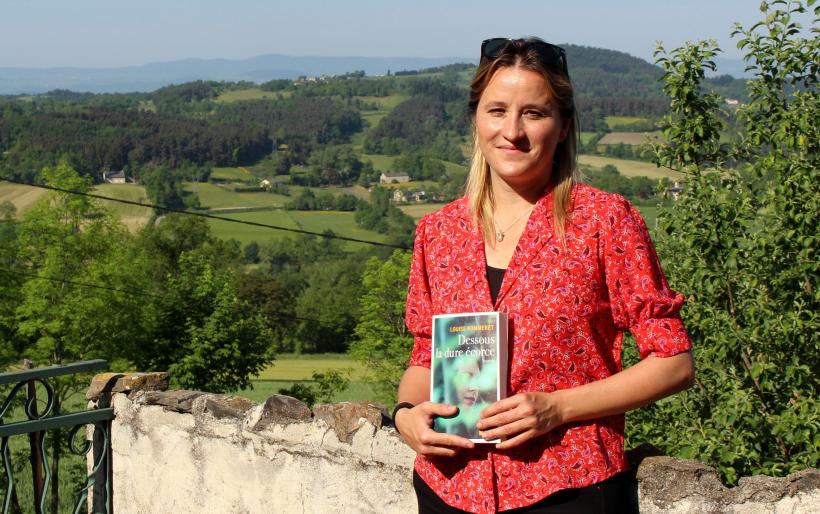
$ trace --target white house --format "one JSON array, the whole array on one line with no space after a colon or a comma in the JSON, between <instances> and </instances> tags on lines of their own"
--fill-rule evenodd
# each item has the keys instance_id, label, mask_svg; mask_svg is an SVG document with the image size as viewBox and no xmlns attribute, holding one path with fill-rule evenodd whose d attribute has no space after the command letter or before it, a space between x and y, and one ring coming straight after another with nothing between
<instances>
[{"instance_id":1,"label":"white house","mask_svg":"<svg viewBox=\"0 0 820 514\"><path fill-rule=\"evenodd\" d=\"M119 171L113 171L103 172L103 181L107 183L116 184L134 183L134 180L126 176L124 170Z\"/></svg>"},{"instance_id":2,"label":"white house","mask_svg":"<svg viewBox=\"0 0 820 514\"><path fill-rule=\"evenodd\" d=\"M380 183L384 184L388 184L405 183L410 181L410 178L408 174L400 172L382 172L380 176Z\"/></svg>"},{"instance_id":3,"label":"white house","mask_svg":"<svg viewBox=\"0 0 820 514\"><path fill-rule=\"evenodd\" d=\"M400 189L395 189L393 192L392 197L392 201L395 203L406 203L407 201L407 197L404 191Z\"/></svg>"}]
</instances>

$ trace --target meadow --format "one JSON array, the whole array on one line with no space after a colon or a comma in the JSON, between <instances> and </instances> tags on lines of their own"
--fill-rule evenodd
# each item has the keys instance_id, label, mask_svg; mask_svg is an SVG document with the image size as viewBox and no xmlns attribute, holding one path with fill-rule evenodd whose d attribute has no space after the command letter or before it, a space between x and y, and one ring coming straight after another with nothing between
<instances>
[{"instance_id":1,"label":"meadow","mask_svg":"<svg viewBox=\"0 0 820 514\"><path fill-rule=\"evenodd\" d=\"M600 145L615 145L619 144L641 146L660 139L662 135L660 131L655 131L653 132L611 132L606 134L598 143Z\"/></svg>"},{"instance_id":2,"label":"meadow","mask_svg":"<svg viewBox=\"0 0 820 514\"><path fill-rule=\"evenodd\" d=\"M647 162L584 154L578 156L578 161L580 165L588 165L597 168L601 168L606 165L614 165L622 175L629 177L645 176L654 179L668 178L674 180L682 178L682 174L665 168L659 168L653 164Z\"/></svg>"},{"instance_id":3,"label":"meadow","mask_svg":"<svg viewBox=\"0 0 820 514\"><path fill-rule=\"evenodd\" d=\"M130 231L134 232L146 224L151 216L152 209L145 207L136 206L112 201L99 200L101 204L108 209L123 222ZM144 203L150 203L144 187L137 184L100 184L95 187L93 192L100 195L118 199Z\"/></svg>"},{"instance_id":4,"label":"meadow","mask_svg":"<svg viewBox=\"0 0 820 514\"><path fill-rule=\"evenodd\" d=\"M401 94L392 94L394 95L382 96L355 96L354 98L361 100L363 102L370 104L376 104L380 111L384 111L388 112L395 108L396 106L410 98L409 95ZM363 111L366 112L374 112L372 111Z\"/></svg>"},{"instance_id":5,"label":"meadow","mask_svg":"<svg viewBox=\"0 0 820 514\"><path fill-rule=\"evenodd\" d=\"M277 210L273 211L234 213L222 215L227 218L279 226L288 229L298 229L320 233L326 230L331 230L338 235L371 241L384 242L387 236L363 229L356 225L353 212L323 211L293 211ZM259 244L287 237L294 237L293 233L288 231L233 223L228 221L208 219L214 236L223 239L236 239L244 246L254 240ZM361 248L365 243L343 242L343 247L347 250L355 250Z\"/></svg>"},{"instance_id":6,"label":"meadow","mask_svg":"<svg viewBox=\"0 0 820 514\"><path fill-rule=\"evenodd\" d=\"M227 91L220 94L216 99L217 102L231 102L251 100L274 99L278 97L286 97L291 95L291 92L287 91L277 91L279 92L264 91L259 88L248 88L239 90Z\"/></svg>"},{"instance_id":7,"label":"meadow","mask_svg":"<svg viewBox=\"0 0 820 514\"><path fill-rule=\"evenodd\" d=\"M380 154L367 154L361 153L360 157L362 161L370 161L375 169L379 171L391 171L393 168L393 163L397 156L391 156Z\"/></svg>"},{"instance_id":8,"label":"meadow","mask_svg":"<svg viewBox=\"0 0 820 514\"><path fill-rule=\"evenodd\" d=\"M605 116L605 123L611 128L618 126L631 125L638 124L647 123L651 121L649 118L641 117L613 116Z\"/></svg>"},{"instance_id":9,"label":"meadow","mask_svg":"<svg viewBox=\"0 0 820 514\"><path fill-rule=\"evenodd\" d=\"M15 184L4 182L0 182L0 205L7 201L12 203L16 210L16 214L20 215L30 208L37 200L46 194L45 190L28 186Z\"/></svg>"},{"instance_id":10,"label":"meadow","mask_svg":"<svg viewBox=\"0 0 820 514\"><path fill-rule=\"evenodd\" d=\"M416 220L427 214L443 207L446 204L440 203L423 203L421 204L411 204L399 206L402 211Z\"/></svg>"},{"instance_id":11,"label":"meadow","mask_svg":"<svg viewBox=\"0 0 820 514\"><path fill-rule=\"evenodd\" d=\"M290 199L285 196L259 191L255 192L236 192L232 186L207 183L190 182L184 184L184 190L197 194L201 208L210 209L219 209L243 207L267 207L272 208L283 207Z\"/></svg>"},{"instance_id":12,"label":"meadow","mask_svg":"<svg viewBox=\"0 0 820 514\"><path fill-rule=\"evenodd\" d=\"M386 110L375 110L373 111L362 111L361 116L365 123L370 128L377 126L381 119L390 112ZM356 135L359 136L359 134Z\"/></svg>"},{"instance_id":13,"label":"meadow","mask_svg":"<svg viewBox=\"0 0 820 514\"><path fill-rule=\"evenodd\" d=\"M246 167L213 167L210 176L211 179L221 181L256 182L256 180L252 173Z\"/></svg>"},{"instance_id":14,"label":"meadow","mask_svg":"<svg viewBox=\"0 0 820 514\"><path fill-rule=\"evenodd\" d=\"M594 132L580 132L580 142L585 145L589 143L596 135L596 133Z\"/></svg>"},{"instance_id":15,"label":"meadow","mask_svg":"<svg viewBox=\"0 0 820 514\"><path fill-rule=\"evenodd\" d=\"M33 206L36 201L46 196L49 192L43 189L24 185L5 183L0 183L0 204L7 201L12 203L16 210L16 215L20 216ZM130 205L112 201L95 200L108 209L125 224L129 230L135 231L145 224L149 219L151 212L151 208ZM91 192L102 196L143 203L149 202L144 187L137 184L101 184L94 187Z\"/></svg>"},{"instance_id":16,"label":"meadow","mask_svg":"<svg viewBox=\"0 0 820 514\"><path fill-rule=\"evenodd\" d=\"M370 400L375 396L372 387L364 381L366 370L361 362L352 359L344 354L280 354L274 363L252 379L252 387L238 391L236 394L261 403L272 395L279 394L279 390L291 387L295 383L306 385L312 384L313 372L339 371L350 379L348 387L334 396L333 401L345 401Z\"/></svg>"}]
</instances>

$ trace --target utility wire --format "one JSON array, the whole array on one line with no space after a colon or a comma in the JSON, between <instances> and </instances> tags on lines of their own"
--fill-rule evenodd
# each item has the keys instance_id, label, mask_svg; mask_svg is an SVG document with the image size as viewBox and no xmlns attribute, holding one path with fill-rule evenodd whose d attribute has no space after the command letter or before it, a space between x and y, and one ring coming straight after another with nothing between
<instances>
[{"instance_id":1,"label":"utility wire","mask_svg":"<svg viewBox=\"0 0 820 514\"><path fill-rule=\"evenodd\" d=\"M123 293L133 296L134 295L151 297L163 299L166 297L140 290L127 290L91 283L75 281L63 278L47 277L34 273L17 270L13 270L0 268L0 272L12 275L19 275L59 283L74 285L84 287Z\"/></svg>"},{"instance_id":2,"label":"utility wire","mask_svg":"<svg viewBox=\"0 0 820 514\"><path fill-rule=\"evenodd\" d=\"M162 299L166 299L168 296L159 295L140 290L115 288L103 285L44 276L34 273L17 270L12 270L5 268L0 268L0 273L11 275L25 276L37 279L89 288L99 289L122 293L131 296L137 295ZM283 318L314 323L325 326L338 326L321 320L310 318L304 318L280 312L274 314L280 314Z\"/></svg>"},{"instance_id":3,"label":"utility wire","mask_svg":"<svg viewBox=\"0 0 820 514\"><path fill-rule=\"evenodd\" d=\"M45 185L32 184L0 176L0 180L22 185L99 199L170 212L235 223L296 233L334 239L404 250L412 250L408 246L373 241L332 234L334 235L286 227L250 221L234 219L215 215L184 210L152 204L116 198L90 193Z\"/></svg>"}]
</instances>

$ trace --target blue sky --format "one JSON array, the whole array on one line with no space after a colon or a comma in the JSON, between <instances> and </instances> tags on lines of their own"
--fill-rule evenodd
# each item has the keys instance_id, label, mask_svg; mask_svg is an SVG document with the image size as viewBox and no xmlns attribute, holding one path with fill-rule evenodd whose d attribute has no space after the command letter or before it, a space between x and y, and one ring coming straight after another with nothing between
<instances>
[{"instance_id":1,"label":"blue sky","mask_svg":"<svg viewBox=\"0 0 820 514\"><path fill-rule=\"evenodd\" d=\"M480 41L486 37L536 35L555 43L571 43L621 50L650 61L656 40L660 40L670 49L686 41L710 37L717 40L728 58L740 57L734 42L729 35L736 20L747 26L759 19L758 0L638 0L630 1L574 0L555 1L423 0L400 2L365 0L324 1L314 0L134 0L36 0L6 2L0 15L0 67L118 67L194 57L240 59L268 53L295 55L398 57L477 57Z\"/></svg>"}]
</instances>

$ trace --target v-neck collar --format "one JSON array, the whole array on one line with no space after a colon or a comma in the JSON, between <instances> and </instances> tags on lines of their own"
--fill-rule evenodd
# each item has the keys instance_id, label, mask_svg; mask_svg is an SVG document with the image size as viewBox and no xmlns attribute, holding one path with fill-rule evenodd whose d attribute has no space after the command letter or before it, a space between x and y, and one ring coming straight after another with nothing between
<instances>
[{"instance_id":1,"label":"v-neck collar","mask_svg":"<svg viewBox=\"0 0 820 514\"><path fill-rule=\"evenodd\" d=\"M536 203L508 264L498 295L494 304L491 299L489 285L486 275L486 256L484 244L483 233L480 227L474 227L472 244L474 249L481 257L481 261L485 267L479 271L484 285L484 295L487 303L496 309L530 262L554 236L552 216L552 190L541 197Z\"/></svg>"}]
</instances>

